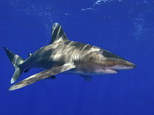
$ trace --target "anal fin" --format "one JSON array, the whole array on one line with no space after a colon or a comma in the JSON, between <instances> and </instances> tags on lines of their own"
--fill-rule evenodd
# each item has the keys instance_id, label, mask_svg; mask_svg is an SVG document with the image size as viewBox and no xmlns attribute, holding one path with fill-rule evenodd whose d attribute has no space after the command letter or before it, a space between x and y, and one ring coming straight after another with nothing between
<instances>
[{"instance_id":1,"label":"anal fin","mask_svg":"<svg viewBox=\"0 0 154 115\"><path fill-rule=\"evenodd\" d=\"M91 81L92 77L93 76L87 75L79 75L82 77L87 81Z\"/></svg>"}]
</instances>

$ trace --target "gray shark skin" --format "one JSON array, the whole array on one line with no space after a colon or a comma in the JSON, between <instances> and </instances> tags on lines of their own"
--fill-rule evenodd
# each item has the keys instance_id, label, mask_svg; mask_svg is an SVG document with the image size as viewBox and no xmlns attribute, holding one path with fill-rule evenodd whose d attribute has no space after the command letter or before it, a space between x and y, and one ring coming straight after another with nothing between
<instances>
[{"instance_id":1,"label":"gray shark skin","mask_svg":"<svg viewBox=\"0 0 154 115\"><path fill-rule=\"evenodd\" d=\"M22 59L19 55L15 54L4 47L4 49L10 60L15 68L15 71L11 80L11 83L14 83L19 77L22 73L24 70L24 72L28 72L30 68L34 67L35 68L40 68L45 70L43 71L35 74L13 85L9 88L10 91L18 89L26 86L40 80L50 77L55 78L54 75L64 72L65 73L78 74L82 76L85 80L90 81L92 77L92 75L113 74L118 72L118 70L128 69L132 69L136 67L134 64L112 53L108 51L92 45L73 41L68 40L62 28L58 23L54 23L53 27L52 28L52 39L49 45L42 47L32 54L29 54L29 57L25 60Z\"/></svg>"}]
</instances>

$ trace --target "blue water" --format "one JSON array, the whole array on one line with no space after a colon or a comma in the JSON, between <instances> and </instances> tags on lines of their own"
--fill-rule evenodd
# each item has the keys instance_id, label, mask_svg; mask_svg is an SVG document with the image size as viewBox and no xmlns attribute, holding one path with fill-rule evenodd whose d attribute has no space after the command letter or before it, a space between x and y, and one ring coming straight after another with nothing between
<instances>
[{"instance_id":1,"label":"blue water","mask_svg":"<svg viewBox=\"0 0 154 115\"><path fill-rule=\"evenodd\" d=\"M154 115L154 66L153 68L154 60L154 0L75 0L0 0L0 66L1 70L0 81L0 115ZM28 53L32 53L41 47L50 43L51 37L51 28L54 22L57 22L61 24L69 40L71 40L95 45L112 52L136 64L138 67L132 70L121 71L117 74L111 75L93 76L92 81L88 82L78 75L73 75L57 74L55 80L43 80L31 85L15 91L9 92L8 89L11 85L10 80L13 74L14 69L2 47L3 46L18 54L25 59L28 57ZM18 81L23 79L40 71L36 69L32 69L27 73L23 73Z\"/></svg>"}]
</instances>

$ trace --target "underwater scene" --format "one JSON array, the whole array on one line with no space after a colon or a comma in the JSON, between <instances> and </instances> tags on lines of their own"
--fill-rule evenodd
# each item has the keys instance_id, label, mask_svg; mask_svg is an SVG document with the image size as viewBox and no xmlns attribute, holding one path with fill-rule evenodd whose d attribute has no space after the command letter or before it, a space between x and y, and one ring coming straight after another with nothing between
<instances>
[{"instance_id":1,"label":"underwater scene","mask_svg":"<svg viewBox=\"0 0 154 115\"><path fill-rule=\"evenodd\" d=\"M0 80L0 115L154 115L154 68L152 64L154 64L154 0L0 0L0 7L0 67L1 71Z\"/></svg>"}]
</instances>

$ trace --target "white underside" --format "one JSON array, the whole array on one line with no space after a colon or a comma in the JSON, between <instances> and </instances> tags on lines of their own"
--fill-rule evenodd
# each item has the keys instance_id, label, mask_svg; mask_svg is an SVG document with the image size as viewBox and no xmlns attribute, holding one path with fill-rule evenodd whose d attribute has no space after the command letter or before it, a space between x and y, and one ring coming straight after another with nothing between
<instances>
[{"instance_id":1,"label":"white underside","mask_svg":"<svg viewBox=\"0 0 154 115\"><path fill-rule=\"evenodd\" d=\"M70 70L63 73L69 74L73 74L86 75L97 75L110 74L115 74L118 72L116 70L106 69L101 69L103 70L98 70L94 72L95 71L91 72L84 72L81 70L77 70L73 71L75 70Z\"/></svg>"}]
</instances>

